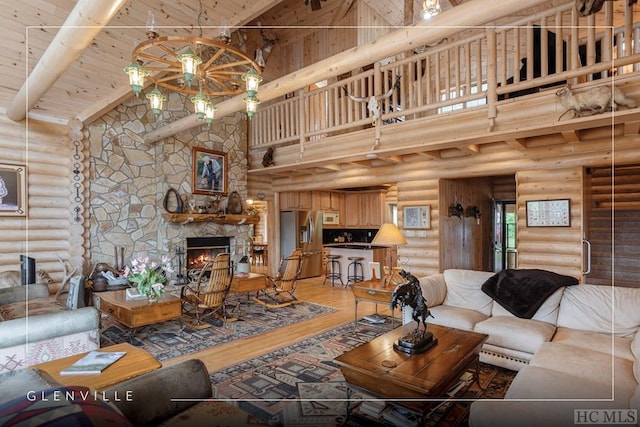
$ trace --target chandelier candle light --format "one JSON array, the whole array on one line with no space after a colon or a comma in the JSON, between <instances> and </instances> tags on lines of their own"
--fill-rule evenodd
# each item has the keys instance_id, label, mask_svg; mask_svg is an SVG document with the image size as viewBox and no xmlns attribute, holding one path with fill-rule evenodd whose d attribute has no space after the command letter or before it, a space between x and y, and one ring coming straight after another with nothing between
<instances>
[{"instance_id":1,"label":"chandelier candle light","mask_svg":"<svg viewBox=\"0 0 640 427\"><path fill-rule=\"evenodd\" d=\"M129 83L136 97L141 93L147 79L155 84L155 88L145 96L149 99L152 110L157 119L167 98L157 87L187 95L194 105L195 113L200 120L206 120L208 125L212 122L216 108L210 98L238 95L245 92L247 96L243 99L247 106L247 114L250 119L255 114L259 100L257 96L258 87L262 80L261 74L264 62L254 60L245 53L229 44L228 28L223 27L217 40L202 37L184 36L160 37L155 30L155 20L150 12L147 28L148 39L135 47L132 54L132 63L123 69L129 78Z\"/></svg>"},{"instance_id":2,"label":"chandelier candle light","mask_svg":"<svg viewBox=\"0 0 640 427\"><path fill-rule=\"evenodd\" d=\"M421 15L423 20L427 20L437 15L441 12L441 8L438 0L423 0L423 10L421 11Z\"/></svg>"},{"instance_id":3,"label":"chandelier candle light","mask_svg":"<svg viewBox=\"0 0 640 427\"><path fill-rule=\"evenodd\" d=\"M391 223L384 223L378 231L371 243L371 245L377 245L397 248L398 245L403 245L407 244L405 237L395 224ZM391 259L391 252L389 248L387 250L387 266L385 266L385 276L383 280L383 286L388 286L391 282L392 277L394 272Z\"/></svg>"}]
</instances>

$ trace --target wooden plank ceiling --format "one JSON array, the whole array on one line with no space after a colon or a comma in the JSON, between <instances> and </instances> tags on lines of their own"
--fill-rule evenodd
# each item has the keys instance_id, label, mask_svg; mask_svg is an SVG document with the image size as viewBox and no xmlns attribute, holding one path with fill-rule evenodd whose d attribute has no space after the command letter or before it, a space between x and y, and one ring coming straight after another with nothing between
<instances>
[{"instance_id":1,"label":"wooden plank ceiling","mask_svg":"<svg viewBox=\"0 0 640 427\"><path fill-rule=\"evenodd\" d=\"M134 46L145 39L145 27L149 10L154 12L160 35L201 35L208 37L216 37L223 20L232 28L259 23L265 26L274 25L280 27L278 35L279 43L293 42L310 30L302 27L328 26L344 16L355 0L320 0L320 9L314 10L302 0L220 0L213 2L198 0L174 0L158 2L147 0L131 0L123 3L106 27L102 29L82 53L43 94L29 111L29 117L64 123L74 119L85 121L104 113L132 94L122 68L131 63L131 52ZM36 65L73 9L84 2L72 0L0 0L0 17L4 31L4 40L0 46L2 83L0 87L0 111L6 111ZM414 9L414 17L420 12L421 0L362 0L393 26L403 26L405 5ZM441 0L442 8L445 10L464 0ZM55 71L55 64L46 64L51 70ZM248 51L256 49L247 45Z\"/></svg>"}]
</instances>

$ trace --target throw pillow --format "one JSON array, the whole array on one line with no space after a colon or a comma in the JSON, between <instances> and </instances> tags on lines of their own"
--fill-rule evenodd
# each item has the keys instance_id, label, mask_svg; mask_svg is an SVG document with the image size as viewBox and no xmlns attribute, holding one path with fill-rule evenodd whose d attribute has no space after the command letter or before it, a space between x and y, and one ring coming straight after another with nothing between
<instances>
[{"instance_id":1,"label":"throw pillow","mask_svg":"<svg viewBox=\"0 0 640 427\"><path fill-rule=\"evenodd\" d=\"M481 290L506 309L517 317L529 319L533 317L545 300L557 290L563 287L578 284L578 280L574 277L562 275L550 271L535 269L506 269L492 276L483 284Z\"/></svg>"},{"instance_id":2,"label":"throw pillow","mask_svg":"<svg viewBox=\"0 0 640 427\"><path fill-rule=\"evenodd\" d=\"M88 387L70 386L68 387L58 387L37 391L30 391L21 396L0 405L0 425L4 427L21 427L36 426L59 427L73 426L94 427L111 427L115 426L134 427L117 409L105 402L95 399L93 394Z\"/></svg>"}]
</instances>

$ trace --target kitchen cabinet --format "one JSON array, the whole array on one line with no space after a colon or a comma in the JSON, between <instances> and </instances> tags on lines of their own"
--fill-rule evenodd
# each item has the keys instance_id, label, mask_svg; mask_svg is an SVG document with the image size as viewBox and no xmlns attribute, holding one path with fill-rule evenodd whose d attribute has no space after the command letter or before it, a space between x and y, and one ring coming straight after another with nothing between
<instances>
[{"instance_id":1,"label":"kitchen cabinet","mask_svg":"<svg viewBox=\"0 0 640 427\"><path fill-rule=\"evenodd\" d=\"M374 192L357 192L345 194L345 216L344 223L346 227L371 228L378 228L384 223L384 209L385 195L381 192L378 191Z\"/></svg>"},{"instance_id":2,"label":"kitchen cabinet","mask_svg":"<svg viewBox=\"0 0 640 427\"><path fill-rule=\"evenodd\" d=\"M341 212L344 208L344 193L331 191L314 191L312 195L312 206L313 210L324 210L332 211Z\"/></svg>"},{"instance_id":3,"label":"kitchen cabinet","mask_svg":"<svg viewBox=\"0 0 640 427\"><path fill-rule=\"evenodd\" d=\"M280 193L280 210L312 210L312 196L311 191L300 191L296 192L292 191L293 192L284 192Z\"/></svg>"}]
</instances>

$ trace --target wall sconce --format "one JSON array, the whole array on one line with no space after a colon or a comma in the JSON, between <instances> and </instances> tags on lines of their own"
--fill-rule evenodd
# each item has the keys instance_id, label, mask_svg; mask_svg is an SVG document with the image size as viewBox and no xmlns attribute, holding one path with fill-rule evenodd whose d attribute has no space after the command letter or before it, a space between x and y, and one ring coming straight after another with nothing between
<instances>
[{"instance_id":1,"label":"wall sconce","mask_svg":"<svg viewBox=\"0 0 640 427\"><path fill-rule=\"evenodd\" d=\"M464 209L462 205L458 203L451 205L448 210L448 216L451 217L455 216L462 220L464 213Z\"/></svg>"},{"instance_id":2,"label":"wall sconce","mask_svg":"<svg viewBox=\"0 0 640 427\"><path fill-rule=\"evenodd\" d=\"M476 206L469 206L466 211L465 217L475 217L478 225L480 222L480 215L481 217L480 209Z\"/></svg>"}]
</instances>

